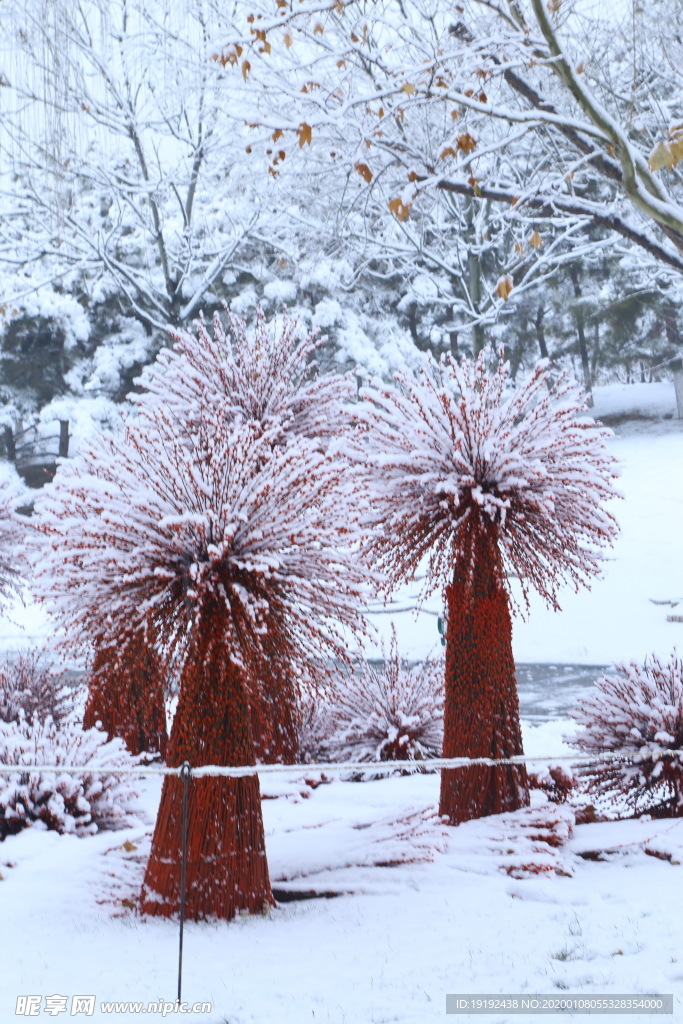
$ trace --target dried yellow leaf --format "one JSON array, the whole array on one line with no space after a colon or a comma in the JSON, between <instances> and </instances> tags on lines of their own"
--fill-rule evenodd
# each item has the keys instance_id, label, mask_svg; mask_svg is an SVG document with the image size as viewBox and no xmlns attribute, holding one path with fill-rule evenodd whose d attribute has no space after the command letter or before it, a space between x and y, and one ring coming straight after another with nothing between
<instances>
[{"instance_id":1,"label":"dried yellow leaf","mask_svg":"<svg viewBox=\"0 0 683 1024\"><path fill-rule=\"evenodd\" d=\"M500 278L497 284L496 291L499 297L506 301L507 301L514 285L511 275L507 274Z\"/></svg>"},{"instance_id":2,"label":"dried yellow leaf","mask_svg":"<svg viewBox=\"0 0 683 1024\"><path fill-rule=\"evenodd\" d=\"M306 123L302 123L297 130L299 145L300 149L306 144L310 145L312 138L312 127Z\"/></svg>"},{"instance_id":3,"label":"dried yellow leaf","mask_svg":"<svg viewBox=\"0 0 683 1024\"><path fill-rule=\"evenodd\" d=\"M534 249L538 251L542 245L542 239L538 231L536 229L530 237L529 242Z\"/></svg>"},{"instance_id":4,"label":"dried yellow leaf","mask_svg":"<svg viewBox=\"0 0 683 1024\"><path fill-rule=\"evenodd\" d=\"M458 137L457 144L458 149L464 153L468 153L472 151L476 148L476 140L468 133L464 133Z\"/></svg>"},{"instance_id":5,"label":"dried yellow leaf","mask_svg":"<svg viewBox=\"0 0 683 1024\"><path fill-rule=\"evenodd\" d=\"M407 82L402 85L401 89L409 96L413 95L416 92L415 87L411 82Z\"/></svg>"},{"instance_id":6,"label":"dried yellow leaf","mask_svg":"<svg viewBox=\"0 0 683 1024\"><path fill-rule=\"evenodd\" d=\"M389 201L388 206L391 212L396 216L399 221L405 221L410 215L412 204L404 204L400 197L394 199Z\"/></svg>"},{"instance_id":7,"label":"dried yellow leaf","mask_svg":"<svg viewBox=\"0 0 683 1024\"><path fill-rule=\"evenodd\" d=\"M354 168L368 184L372 181L373 177L372 171L370 169L367 164L359 162L354 164Z\"/></svg>"}]
</instances>

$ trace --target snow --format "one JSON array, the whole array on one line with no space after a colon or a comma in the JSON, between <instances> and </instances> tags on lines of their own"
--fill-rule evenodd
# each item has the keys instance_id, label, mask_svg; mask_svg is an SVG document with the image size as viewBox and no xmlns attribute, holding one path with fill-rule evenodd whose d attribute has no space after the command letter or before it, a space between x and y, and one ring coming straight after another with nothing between
<instances>
[{"instance_id":1,"label":"snow","mask_svg":"<svg viewBox=\"0 0 683 1024\"><path fill-rule=\"evenodd\" d=\"M680 623L668 622L666 617L677 609L652 602L683 599L680 569L683 539L675 527L683 502L683 477L675 468L683 464L683 424L677 420L658 426L657 433L635 424L626 425L612 441L612 450L623 467L619 487L625 497L614 509L622 530L606 565L603 579L595 582L589 592L561 595L562 612L549 612L538 599L532 598L529 619L515 622L513 643L516 660L535 662L609 663L628 659L642 660L650 652L666 655L683 640Z\"/></svg>"},{"instance_id":2,"label":"snow","mask_svg":"<svg viewBox=\"0 0 683 1024\"><path fill-rule=\"evenodd\" d=\"M676 413L676 401L673 381L660 381L662 382L604 385L594 389L594 404L590 411L591 415L599 419L614 417L674 417Z\"/></svg>"},{"instance_id":3,"label":"snow","mask_svg":"<svg viewBox=\"0 0 683 1024\"><path fill-rule=\"evenodd\" d=\"M542 798L535 795L533 811L488 818L448 830L434 818L439 776L424 775L362 783L336 781L313 788L301 779L277 783L264 808L270 871L277 892L321 890L339 897L282 902L265 917L246 917L234 922L185 925L183 999L213 1003L212 1013L183 1018L235 1024L299 1024L304 1021L422 1024L443 1019L447 992L674 993L681 1013L683 922L672 894L683 855L683 821L632 821L578 826L563 847L535 852L525 821L543 813ZM178 923L142 919L121 903L137 892L149 843L150 825L130 829L83 839L28 830L0 847L3 934L11 939L11 982L0 991L1 1019L11 1019L18 993L96 994L98 1001L175 999ZM514 877L515 865L529 859L559 866L538 877ZM159 792L157 780L146 783L150 816ZM521 1019L501 1014L486 1018L495 1024ZM128 1013L120 1019L141 1020L144 1015ZM113 1019L96 1009L93 1020Z\"/></svg>"},{"instance_id":4,"label":"snow","mask_svg":"<svg viewBox=\"0 0 683 1024\"><path fill-rule=\"evenodd\" d=\"M264 287L264 294L265 298L280 306L287 303L293 302L296 298L297 291L295 283L290 281L274 280L267 283Z\"/></svg>"}]
</instances>

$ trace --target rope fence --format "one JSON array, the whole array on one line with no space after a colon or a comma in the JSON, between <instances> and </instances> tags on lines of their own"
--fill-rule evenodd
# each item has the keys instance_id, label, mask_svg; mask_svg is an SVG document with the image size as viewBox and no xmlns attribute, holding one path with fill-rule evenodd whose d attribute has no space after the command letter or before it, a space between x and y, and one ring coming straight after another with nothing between
<instances>
[{"instance_id":1,"label":"rope fence","mask_svg":"<svg viewBox=\"0 0 683 1024\"><path fill-rule=\"evenodd\" d=\"M426 768L438 770L472 766L511 766L524 764L569 762L575 764L590 764L603 761L678 758L683 757L683 749L655 751L646 750L641 753L603 752L593 754L519 755L498 759L486 757L472 758L464 757L382 761L353 761L322 763L310 763L231 766L205 765L191 767L192 778L213 777L240 778L256 775L298 774L314 772L331 773L370 771L389 774L397 770L421 772ZM185 777L186 762L179 767L156 765L90 767L86 765L74 766L55 764L30 764L0 765L0 775L37 770L71 774L106 775L155 775Z\"/></svg>"}]
</instances>

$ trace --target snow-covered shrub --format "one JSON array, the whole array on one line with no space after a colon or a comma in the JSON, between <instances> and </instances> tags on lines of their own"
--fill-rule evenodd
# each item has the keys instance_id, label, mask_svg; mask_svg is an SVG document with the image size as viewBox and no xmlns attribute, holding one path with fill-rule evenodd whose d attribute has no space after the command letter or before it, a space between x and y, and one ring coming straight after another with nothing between
<instances>
[{"instance_id":1,"label":"snow-covered shrub","mask_svg":"<svg viewBox=\"0 0 683 1024\"><path fill-rule=\"evenodd\" d=\"M329 738L324 746L331 761L394 761L425 760L440 756L443 736L444 670L443 660L427 660L413 668L400 658L394 630L383 672L362 661L356 673L337 687L322 712Z\"/></svg>"},{"instance_id":2,"label":"snow-covered shrub","mask_svg":"<svg viewBox=\"0 0 683 1024\"><path fill-rule=\"evenodd\" d=\"M656 816L683 816L683 659L674 651L667 662L653 655L642 664L634 662L618 667L616 674L608 674L597 680L592 694L582 700L573 716L582 731L568 738L569 742L584 753L597 756L595 762L579 771L585 788L598 802L611 804L613 810L634 814L649 813ZM605 752L621 755L618 759L600 762L600 756ZM668 752L680 752L672 756L666 756Z\"/></svg>"},{"instance_id":3,"label":"snow-covered shrub","mask_svg":"<svg viewBox=\"0 0 683 1024\"><path fill-rule=\"evenodd\" d=\"M505 758L523 753L512 643L511 611L530 609L529 596L534 590L555 610L560 586L567 583L577 589L599 575L604 553L619 532L615 518L604 506L615 497L616 460L606 447L609 432L585 415L585 399L577 385L544 360L517 387L512 385L510 363L486 347L474 361L444 355L437 366L426 358L417 374L398 369L392 382L377 380L360 389L359 419L365 428L358 460L371 468L372 519L379 529L368 533L368 549L391 589L412 580L419 567L425 567L425 594L441 589L447 610L444 756ZM517 809L529 803L527 772L522 766L479 766L442 772L439 815L453 825L471 818Z\"/></svg>"},{"instance_id":4,"label":"snow-covered shrub","mask_svg":"<svg viewBox=\"0 0 683 1024\"><path fill-rule=\"evenodd\" d=\"M49 670L38 651L29 651L19 654L12 662L7 656L0 666L0 722L18 722L23 717L29 721L36 717L43 722L49 716L57 723L73 708L73 693L65 687L62 678Z\"/></svg>"},{"instance_id":5,"label":"snow-covered shrub","mask_svg":"<svg viewBox=\"0 0 683 1024\"><path fill-rule=\"evenodd\" d=\"M58 724L49 717L42 721L35 717L30 721L21 716L19 721L0 723L0 765L17 766L17 773L0 775L0 840L38 822L47 829L84 836L101 830L127 827L134 818L137 802L134 776L115 774L118 768L134 766L137 762L128 752L120 738L108 741L106 734L97 729L83 730L74 716L68 716ZM84 767L79 775L59 771L58 767L43 771L29 766L35 765ZM108 769L106 774L95 773L94 769Z\"/></svg>"},{"instance_id":6,"label":"snow-covered shrub","mask_svg":"<svg viewBox=\"0 0 683 1024\"><path fill-rule=\"evenodd\" d=\"M566 803L575 786L577 780L571 768L558 765L549 764L534 772L529 772L528 776L530 788L542 791L552 803Z\"/></svg>"},{"instance_id":7,"label":"snow-covered shrub","mask_svg":"<svg viewBox=\"0 0 683 1024\"><path fill-rule=\"evenodd\" d=\"M330 707L324 699L319 698L308 692L303 692L299 698L297 712L297 740L298 760L302 763L317 763L331 760L328 750L331 729L330 722Z\"/></svg>"},{"instance_id":8,"label":"snow-covered shrub","mask_svg":"<svg viewBox=\"0 0 683 1024\"><path fill-rule=\"evenodd\" d=\"M36 596L49 602L55 619L74 643L114 644L152 622L159 647L182 660L180 693L166 757L169 764L255 764L252 724L253 697L262 698L263 715L308 672L325 673L330 662L348 662L348 637L367 631L362 611L373 576L357 554L366 532L364 494L340 442L288 431L279 415L269 424L231 415L231 405L219 386L220 368L201 338L183 340L196 356L171 368L159 393L136 403L136 415L123 416L124 433L97 437L72 460L61 462L54 480L36 502L35 530L48 539L32 546ZM258 779L254 776L235 779L202 779L190 807L185 909L188 919L231 918L238 912L260 912L271 900ZM140 904L144 913L170 915L179 909L182 787L165 780ZM272 675L264 682L256 669L269 665Z\"/></svg>"}]
</instances>

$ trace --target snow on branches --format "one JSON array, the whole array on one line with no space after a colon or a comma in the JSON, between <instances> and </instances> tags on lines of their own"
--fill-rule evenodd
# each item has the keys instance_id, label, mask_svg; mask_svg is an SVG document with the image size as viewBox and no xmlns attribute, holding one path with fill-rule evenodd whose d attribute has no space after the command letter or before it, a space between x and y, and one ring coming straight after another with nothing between
<instances>
[{"instance_id":1,"label":"snow on branches","mask_svg":"<svg viewBox=\"0 0 683 1024\"><path fill-rule=\"evenodd\" d=\"M503 585L510 576L518 576L526 599L531 586L553 607L557 607L556 589L564 581L577 586L598 574L603 551L615 538L618 524L602 504L617 495L612 480L617 475L616 461L605 448L610 431L583 414L585 406L578 386L562 374L557 381L545 360L509 395L510 367L501 357L495 366L491 349L484 349L477 359L457 364L450 355L442 357L438 369L424 361L417 378L404 371L396 372L393 385L377 380L360 392L367 402L364 419L370 438L369 459L375 468L374 501L377 518L384 526L370 544L393 585L412 576L423 556L429 553L428 590L449 584L457 561L473 569L473 539L482 526L498 535L501 557L499 571Z\"/></svg>"},{"instance_id":2,"label":"snow on branches","mask_svg":"<svg viewBox=\"0 0 683 1024\"><path fill-rule=\"evenodd\" d=\"M358 512L340 460L319 451L315 441L297 437L284 447L275 443L279 428L264 430L199 411L189 428L159 402L137 423L129 422L124 438L101 437L77 460L61 466L52 486L40 497L38 529L48 536L36 559L37 591L51 602L62 624L87 636L118 636L152 616L163 643L183 642L193 628L200 629L204 605L216 601L224 608L232 656L239 663L260 652L268 632L278 636L290 657L318 660L326 649L333 656L345 657L345 642L338 624L362 630L358 605L367 575L349 549L357 540Z\"/></svg>"},{"instance_id":3,"label":"snow on branches","mask_svg":"<svg viewBox=\"0 0 683 1024\"><path fill-rule=\"evenodd\" d=\"M217 313L213 318L213 336L201 319L195 323L196 335L173 331L175 346L161 351L155 363L144 371L142 378L146 393L132 397L143 417L148 406L159 401L173 409L186 421L210 403L220 417L259 424L263 430L280 430L283 435L289 432L308 437L329 438L340 431L344 423L343 408L356 394L348 374L320 374L316 354L325 340L315 330L301 338L298 320L285 315L269 323L259 307L253 329L249 331L245 321L228 313L228 330Z\"/></svg>"},{"instance_id":4,"label":"snow on branches","mask_svg":"<svg viewBox=\"0 0 683 1024\"><path fill-rule=\"evenodd\" d=\"M683 666L683 660L675 651L666 662L654 654L642 664L634 662L618 666L617 674L608 674L597 680L594 692L581 700L573 717L582 730L569 741L583 753L596 756L596 761L580 772L587 790L598 798L622 801L628 813L637 814L647 812L656 816L683 816ZM605 752L623 755L623 760L600 762L600 755ZM679 752L667 757L667 752Z\"/></svg>"},{"instance_id":5,"label":"snow on branches","mask_svg":"<svg viewBox=\"0 0 683 1024\"><path fill-rule=\"evenodd\" d=\"M83 729L74 706L74 696L42 662L39 654L33 651L20 655L11 665L8 659L0 668L0 765L17 766L17 773L0 775L0 840L34 823L58 832L88 835L103 829L126 827L137 810L137 794L131 776L116 776L116 768L134 766L138 760L131 757L119 738L108 743L106 734L98 729ZM34 766L41 765L83 767L83 774L75 775L52 770L44 771ZM102 774L94 774L92 769L108 769Z\"/></svg>"},{"instance_id":6,"label":"snow on branches","mask_svg":"<svg viewBox=\"0 0 683 1024\"><path fill-rule=\"evenodd\" d=\"M8 657L0 666L0 721L5 722L20 721L23 716L30 722L36 714L42 721L49 715L57 724L72 710L73 696L63 684L62 679L43 664L39 653L34 650L19 654L12 662Z\"/></svg>"},{"instance_id":7,"label":"snow on branches","mask_svg":"<svg viewBox=\"0 0 683 1024\"><path fill-rule=\"evenodd\" d=\"M24 539L25 529L20 516L16 512L16 507L19 500L19 490L12 483L4 480L0 493L0 607L9 598L18 592L20 584L20 578L17 548Z\"/></svg>"},{"instance_id":8,"label":"snow on branches","mask_svg":"<svg viewBox=\"0 0 683 1024\"><path fill-rule=\"evenodd\" d=\"M385 761L422 760L440 756L443 736L444 668L443 661L426 659L422 664L411 667L399 657L396 634L394 629L389 653L382 673L366 662L361 662L352 676L336 689L326 705L325 718L329 736L326 751L331 761Z\"/></svg>"},{"instance_id":9,"label":"snow on branches","mask_svg":"<svg viewBox=\"0 0 683 1024\"><path fill-rule=\"evenodd\" d=\"M58 724L48 716L43 720L35 716L29 721L22 715L18 721L0 723L0 765L17 766L17 773L0 775L0 840L36 822L48 829L85 836L101 830L127 827L134 821L137 804L137 793L131 776L115 774L117 768L134 766L137 762L130 755L119 738L108 741L106 734L96 729L83 730L75 717L69 716ZM45 771L32 766L39 765L83 767L82 774L75 775L57 770ZM95 769L106 769L105 774L95 773Z\"/></svg>"}]
</instances>

